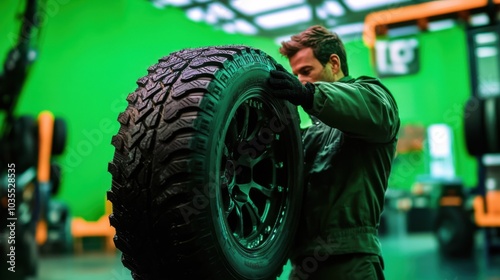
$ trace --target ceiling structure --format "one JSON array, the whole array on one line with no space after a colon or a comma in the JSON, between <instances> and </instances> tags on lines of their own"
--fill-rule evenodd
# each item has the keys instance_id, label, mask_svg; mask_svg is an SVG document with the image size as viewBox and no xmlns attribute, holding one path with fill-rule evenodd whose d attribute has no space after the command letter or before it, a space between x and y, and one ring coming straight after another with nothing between
<instances>
[{"instance_id":1,"label":"ceiling structure","mask_svg":"<svg viewBox=\"0 0 500 280\"><path fill-rule=\"evenodd\" d=\"M224 0L220 1L204 0L149 0L158 8L178 7L184 10L190 19L197 22L205 22L230 33L237 33L274 38L278 43L314 24L320 24L339 34L343 39L355 36L359 37L363 30L363 23L366 15L372 12L426 2L430 0Z\"/></svg>"}]
</instances>

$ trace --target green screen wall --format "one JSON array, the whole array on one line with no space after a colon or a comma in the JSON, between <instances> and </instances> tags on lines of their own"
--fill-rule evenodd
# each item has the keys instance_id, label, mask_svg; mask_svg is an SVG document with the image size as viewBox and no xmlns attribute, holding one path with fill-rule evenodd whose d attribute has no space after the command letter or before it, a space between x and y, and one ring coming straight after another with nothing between
<instances>
[{"instance_id":1,"label":"green screen wall","mask_svg":"<svg viewBox=\"0 0 500 280\"><path fill-rule=\"evenodd\" d=\"M45 19L39 45L39 55L19 101L16 114L37 114L43 110L50 110L57 116L67 120L69 132L67 150L57 160L62 166L64 171L61 191L57 198L69 203L73 215L95 220L104 212L105 192L110 188L111 177L107 170L107 163L112 159L113 153L111 138L118 130L117 115L126 108L125 96L136 88L135 81L146 74L146 69L160 58L174 51L186 48L212 45L245 44L262 49L282 63L288 64L278 53L277 46L272 39L227 34L206 25L189 21L181 10L170 8L158 10L145 0L100 1L96 0L49 0L44 10ZM455 142L457 170L458 175L464 177L468 184L473 184L475 179L474 160L466 155L462 138L461 110L469 93L465 40L461 27L448 30L420 35L421 71L414 75L383 80L393 92L398 102L403 123L416 123L427 125L434 123L448 123L457 135ZM396 162L390 185L399 188L409 188L416 175L425 172L425 163L421 155L400 155ZM23 11L17 0L3 0L0 4L0 34L4 39L0 41L0 55L6 54L19 27L19 21L14 20L16 12ZM369 51L359 38L346 44L352 76L374 75Z\"/></svg>"}]
</instances>

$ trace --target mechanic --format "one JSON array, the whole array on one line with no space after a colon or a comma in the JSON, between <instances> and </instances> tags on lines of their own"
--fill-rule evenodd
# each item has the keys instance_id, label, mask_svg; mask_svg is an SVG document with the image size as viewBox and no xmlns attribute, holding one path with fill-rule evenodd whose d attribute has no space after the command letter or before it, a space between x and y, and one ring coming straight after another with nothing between
<instances>
[{"instance_id":1,"label":"mechanic","mask_svg":"<svg viewBox=\"0 0 500 280\"><path fill-rule=\"evenodd\" d=\"M396 101L388 89L376 78L364 76L355 79L349 75L346 52L343 44L338 35L317 24L292 37L290 41L283 42L279 52L288 58L293 74L289 73L280 65L270 72L269 84L274 95L302 107L311 117L314 123L303 132L305 171L305 198L297 237L291 253L292 271L288 279L384 279L382 253L377 231L379 225L392 162L395 154L400 121Z\"/></svg>"}]
</instances>

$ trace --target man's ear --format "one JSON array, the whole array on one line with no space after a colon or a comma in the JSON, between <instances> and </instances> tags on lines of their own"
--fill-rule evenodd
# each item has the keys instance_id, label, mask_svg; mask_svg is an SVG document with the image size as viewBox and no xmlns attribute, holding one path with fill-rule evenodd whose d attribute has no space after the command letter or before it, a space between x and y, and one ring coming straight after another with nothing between
<instances>
[{"instance_id":1,"label":"man's ear","mask_svg":"<svg viewBox=\"0 0 500 280\"><path fill-rule=\"evenodd\" d=\"M338 74L341 69L341 64L339 56L336 54L331 54L330 58L329 59L330 64L331 62L332 72L334 74Z\"/></svg>"}]
</instances>

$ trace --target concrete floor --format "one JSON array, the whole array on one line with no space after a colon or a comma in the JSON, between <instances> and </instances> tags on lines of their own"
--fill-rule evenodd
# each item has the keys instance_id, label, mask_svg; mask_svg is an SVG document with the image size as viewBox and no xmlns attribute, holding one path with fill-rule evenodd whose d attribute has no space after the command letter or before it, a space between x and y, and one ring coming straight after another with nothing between
<instances>
[{"instance_id":1,"label":"concrete floor","mask_svg":"<svg viewBox=\"0 0 500 280\"><path fill-rule=\"evenodd\" d=\"M451 261L443 260L437 252L435 238L430 234L406 234L389 237L383 237L381 241L383 246L386 269L385 270L386 279L391 280L500 280L500 255L487 259L479 245L475 255L468 259ZM132 279L128 270L122 266L119 254L106 254L93 251L76 256L46 256L41 259L38 280L128 280ZM282 276L278 280L287 279L290 268L287 263Z\"/></svg>"}]
</instances>

